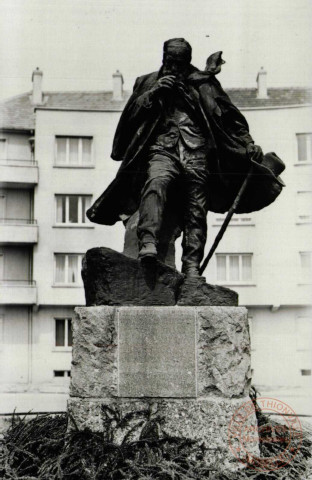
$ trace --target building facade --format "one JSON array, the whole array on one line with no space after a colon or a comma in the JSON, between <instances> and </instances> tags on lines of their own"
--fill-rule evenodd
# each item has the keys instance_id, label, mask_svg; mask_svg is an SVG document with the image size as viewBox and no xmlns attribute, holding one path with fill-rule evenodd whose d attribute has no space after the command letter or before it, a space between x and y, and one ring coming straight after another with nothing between
<instances>
[{"instance_id":1,"label":"building facade","mask_svg":"<svg viewBox=\"0 0 312 480\"><path fill-rule=\"evenodd\" d=\"M113 179L119 165L110 159L111 144L118 120L129 94L122 89L123 79L119 72L113 75L113 92L42 92L42 71L36 69L32 76L33 88L31 92L7 100L0 105L0 389L4 400L1 411L12 411L16 405L21 411L23 405L38 411L65 408L70 375L72 334L71 323L75 306L84 304L84 293L80 273L82 256L91 247L104 246L123 251L123 225L108 227L92 224L85 218L85 210ZM234 217L206 272L207 282L228 286L239 292L240 304L248 307L251 328L253 383L259 386L285 386L290 387L311 386L312 359L311 264L312 129L309 91L300 88L266 89L266 72L260 70L255 89L232 89L227 92L247 118L253 138L266 152L275 151L286 162L286 170L282 176L287 186L274 204L260 212ZM208 214L208 250L225 216Z\"/></svg>"}]
</instances>

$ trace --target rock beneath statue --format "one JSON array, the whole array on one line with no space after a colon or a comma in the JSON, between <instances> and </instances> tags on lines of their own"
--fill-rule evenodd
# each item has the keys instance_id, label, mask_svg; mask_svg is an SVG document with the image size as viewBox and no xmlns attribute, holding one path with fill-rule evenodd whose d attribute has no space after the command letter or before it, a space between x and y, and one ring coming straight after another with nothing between
<instances>
[{"instance_id":1,"label":"rock beneath statue","mask_svg":"<svg viewBox=\"0 0 312 480\"><path fill-rule=\"evenodd\" d=\"M221 286L215 285L207 284L204 277L185 278L180 290L177 304L180 306L238 306L238 294L232 290Z\"/></svg>"},{"instance_id":2,"label":"rock beneath statue","mask_svg":"<svg viewBox=\"0 0 312 480\"><path fill-rule=\"evenodd\" d=\"M110 305L121 306L133 305L134 306L170 306L176 304L179 288L183 281L183 275L175 269L168 266L158 261L152 264L145 265L136 259L130 258L109 248L101 247L88 250L83 260L82 269L82 276L85 288L86 304L88 306Z\"/></svg>"},{"instance_id":3,"label":"rock beneath statue","mask_svg":"<svg viewBox=\"0 0 312 480\"><path fill-rule=\"evenodd\" d=\"M175 269L159 261L144 263L108 248L102 247L88 250L83 260L82 271L87 306L111 305L116 306L170 306L174 305L185 306L238 306L238 294L230 289L219 286L206 284L204 277L192 278L187 278Z\"/></svg>"}]
</instances>

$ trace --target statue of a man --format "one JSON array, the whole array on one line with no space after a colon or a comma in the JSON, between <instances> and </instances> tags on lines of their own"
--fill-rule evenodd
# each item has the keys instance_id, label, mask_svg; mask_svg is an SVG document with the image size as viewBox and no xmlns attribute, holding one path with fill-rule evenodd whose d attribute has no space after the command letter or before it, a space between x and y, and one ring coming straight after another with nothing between
<instances>
[{"instance_id":1,"label":"statue of a man","mask_svg":"<svg viewBox=\"0 0 312 480\"><path fill-rule=\"evenodd\" d=\"M175 205L177 222L183 231L182 271L188 277L198 277L200 264L203 257L206 239L208 210L223 213L229 209L250 166L254 165L254 174L238 208L237 213L245 213L260 209L273 202L282 189L282 182L277 176L283 169L282 162L272 154L264 156L260 147L254 144L244 117L232 103L215 76L220 70L223 62L220 51L209 57L205 71L200 71L191 64L191 46L182 38L175 38L164 42L163 63L159 71L139 77L135 83L133 92L121 116L114 138L112 158L122 163L115 180L87 212L89 219L94 222L111 225L125 216L131 216L139 207L139 221L137 231L139 243L139 257L143 260L156 258L161 227L168 204Z\"/></svg>"}]
</instances>

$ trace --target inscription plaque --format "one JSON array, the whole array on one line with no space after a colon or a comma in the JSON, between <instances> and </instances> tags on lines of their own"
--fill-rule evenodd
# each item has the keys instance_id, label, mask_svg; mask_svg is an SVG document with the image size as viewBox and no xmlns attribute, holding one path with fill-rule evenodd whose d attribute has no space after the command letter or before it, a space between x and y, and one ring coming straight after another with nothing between
<instances>
[{"instance_id":1,"label":"inscription plaque","mask_svg":"<svg viewBox=\"0 0 312 480\"><path fill-rule=\"evenodd\" d=\"M157 308L149 307L123 307L118 309L119 335L119 396L124 397L196 397L196 354L195 347L196 331L195 312L193 308L187 307L182 308L168 307Z\"/></svg>"}]
</instances>

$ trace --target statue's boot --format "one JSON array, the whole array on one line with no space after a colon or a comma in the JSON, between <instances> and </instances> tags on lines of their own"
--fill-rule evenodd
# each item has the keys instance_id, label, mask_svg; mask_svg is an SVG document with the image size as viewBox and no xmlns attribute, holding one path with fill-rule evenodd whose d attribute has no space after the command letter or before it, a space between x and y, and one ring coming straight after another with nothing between
<instances>
[{"instance_id":1,"label":"statue's boot","mask_svg":"<svg viewBox=\"0 0 312 480\"><path fill-rule=\"evenodd\" d=\"M202 260L204 254L204 250L206 239L206 233L203 229L199 228L192 228L186 227L183 236L182 247L183 251L182 260L182 271L186 276L188 278L201 276L199 272L200 264Z\"/></svg>"},{"instance_id":2,"label":"statue's boot","mask_svg":"<svg viewBox=\"0 0 312 480\"><path fill-rule=\"evenodd\" d=\"M147 261L151 261L156 260L157 256L157 251L155 243L149 242L145 242L147 243L143 243L139 251L138 257L140 260Z\"/></svg>"}]
</instances>

